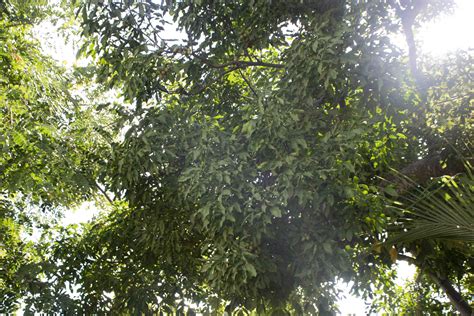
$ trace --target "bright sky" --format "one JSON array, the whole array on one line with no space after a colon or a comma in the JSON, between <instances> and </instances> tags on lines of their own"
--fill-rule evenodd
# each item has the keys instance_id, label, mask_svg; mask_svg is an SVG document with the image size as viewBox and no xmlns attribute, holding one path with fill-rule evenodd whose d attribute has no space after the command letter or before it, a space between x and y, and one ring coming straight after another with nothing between
<instances>
[{"instance_id":1,"label":"bright sky","mask_svg":"<svg viewBox=\"0 0 474 316\"><path fill-rule=\"evenodd\" d=\"M457 6L453 15L444 15L440 17L435 21L427 24L422 27L416 35L422 44L421 48L423 52L438 56L457 49L463 49L474 48L474 38L473 34L474 30L474 21L473 17L474 11L474 0L455 0Z\"/></svg>"},{"instance_id":2,"label":"bright sky","mask_svg":"<svg viewBox=\"0 0 474 316\"><path fill-rule=\"evenodd\" d=\"M436 21L425 25L417 32L416 37L420 43L421 51L430 55L439 56L458 49L463 49L474 48L474 37L471 32L474 32L474 0L456 0L457 6L453 15L439 17ZM45 44L45 49L55 58L67 66L71 66L75 61L75 53L72 43L65 44L61 37L57 35L53 26L44 25L38 33L43 38L48 40L49 44ZM360 299L349 294L349 286L340 283L340 288L344 291L346 298L339 301L341 315L366 315L364 302ZM93 203L85 203L79 208L71 211L65 214L63 221L64 225L75 223L86 222L99 212ZM399 275L398 284L402 284L414 275L415 269L404 262L400 262L397 269ZM169 37L173 36L173 32L170 32Z\"/></svg>"}]
</instances>

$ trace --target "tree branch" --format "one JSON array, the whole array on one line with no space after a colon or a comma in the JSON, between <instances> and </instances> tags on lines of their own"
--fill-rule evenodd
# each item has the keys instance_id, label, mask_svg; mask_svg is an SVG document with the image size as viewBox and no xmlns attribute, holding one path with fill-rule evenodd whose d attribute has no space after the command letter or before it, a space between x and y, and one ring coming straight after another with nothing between
<instances>
[{"instance_id":1,"label":"tree branch","mask_svg":"<svg viewBox=\"0 0 474 316\"><path fill-rule=\"evenodd\" d=\"M473 311L469 304L462 296L454 287L450 281L445 277L441 277L434 273L426 269L421 271L426 274L435 283L443 290L453 305L459 312L463 316L472 316ZM412 257L400 254L399 253L398 258L416 266L418 266L416 259Z\"/></svg>"},{"instance_id":2,"label":"tree branch","mask_svg":"<svg viewBox=\"0 0 474 316\"><path fill-rule=\"evenodd\" d=\"M239 67L236 67L229 69L221 73L216 79L211 81L211 82L200 87L197 91L193 91L191 92L179 90L180 91L175 91L172 93L183 93L186 95L192 96L195 95L199 94L205 90L214 83L221 79L226 75L234 71L239 69Z\"/></svg>"},{"instance_id":3,"label":"tree branch","mask_svg":"<svg viewBox=\"0 0 474 316\"><path fill-rule=\"evenodd\" d=\"M423 184L432 178L444 176L452 176L466 171L463 161L456 159L449 159L443 169L442 164L444 159L441 154L435 154L416 161L411 163L400 170L400 176L390 176L385 179L385 185L394 184L398 193L403 193L419 184ZM465 158L469 163L473 164L474 160L473 158Z\"/></svg>"},{"instance_id":4,"label":"tree branch","mask_svg":"<svg viewBox=\"0 0 474 316\"><path fill-rule=\"evenodd\" d=\"M94 185L102 194L107 200L110 204L112 206L114 205L113 201L108 195L105 191L105 190L102 189L97 182L93 180L94 181L92 181Z\"/></svg>"},{"instance_id":5,"label":"tree branch","mask_svg":"<svg viewBox=\"0 0 474 316\"><path fill-rule=\"evenodd\" d=\"M409 1L401 0L400 3L395 0L390 0L391 7L394 7L397 13L401 20L403 31L405 35L405 39L408 47L408 51L409 63L410 70L420 92L424 94L426 89L424 89L422 84L423 80L422 75L418 68L417 61L417 49L413 31L413 27L416 18L419 14L428 4L427 0L421 0Z\"/></svg>"},{"instance_id":6,"label":"tree branch","mask_svg":"<svg viewBox=\"0 0 474 316\"><path fill-rule=\"evenodd\" d=\"M238 70L240 74L243 79L254 95L254 96L258 98L258 95L250 82L246 77L241 70L242 69L238 69Z\"/></svg>"},{"instance_id":7,"label":"tree branch","mask_svg":"<svg viewBox=\"0 0 474 316\"><path fill-rule=\"evenodd\" d=\"M427 271L425 273L445 292L451 302L460 313L463 316L472 316L473 311L469 304L454 287L448 279L444 278L440 278L434 274Z\"/></svg>"},{"instance_id":8,"label":"tree branch","mask_svg":"<svg viewBox=\"0 0 474 316\"><path fill-rule=\"evenodd\" d=\"M397 255L397 259L398 259L408 262L408 263L413 265L418 266L418 265L415 258L401 254L399 254Z\"/></svg>"},{"instance_id":9,"label":"tree branch","mask_svg":"<svg viewBox=\"0 0 474 316\"><path fill-rule=\"evenodd\" d=\"M219 64L215 64L208 59L201 56L195 53L192 53L193 56L212 68L225 68L231 66L242 68L251 67L265 67L276 68L281 69L285 67L285 65L281 64L270 63L258 61L239 61L241 60L226 62L228 63Z\"/></svg>"}]
</instances>

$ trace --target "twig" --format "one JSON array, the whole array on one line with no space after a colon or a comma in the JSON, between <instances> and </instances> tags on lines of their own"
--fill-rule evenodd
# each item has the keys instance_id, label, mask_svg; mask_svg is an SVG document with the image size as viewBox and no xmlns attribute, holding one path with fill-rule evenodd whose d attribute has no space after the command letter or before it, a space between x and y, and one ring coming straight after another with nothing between
<instances>
[{"instance_id":1,"label":"twig","mask_svg":"<svg viewBox=\"0 0 474 316\"><path fill-rule=\"evenodd\" d=\"M102 194L108 201L112 206L114 205L113 200L109 197L105 191L105 189L104 191L94 179L93 182L94 185Z\"/></svg>"},{"instance_id":2,"label":"twig","mask_svg":"<svg viewBox=\"0 0 474 316\"><path fill-rule=\"evenodd\" d=\"M258 98L258 95L250 82L246 77L241 70L242 69L238 69L238 71L240 74L242 78L243 78L247 85L255 96L256 97Z\"/></svg>"},{"instance_id":3,"label":"twig","mask_svg":"<svg viewBox=\"0 0 474 316\"><path fill-rule=\"evenodd\" d=\"M281 69L285 67L284 65L280 64L270 63L258 61L231 61L226 63L220 64L215 64L213 63L209 60L195 53L192 53L193 56L212 68L225 68L230 66L234 66L242 68L250 67L254 66L259 67L264 67L277 68Z\"/></svg>"}]
</instances>

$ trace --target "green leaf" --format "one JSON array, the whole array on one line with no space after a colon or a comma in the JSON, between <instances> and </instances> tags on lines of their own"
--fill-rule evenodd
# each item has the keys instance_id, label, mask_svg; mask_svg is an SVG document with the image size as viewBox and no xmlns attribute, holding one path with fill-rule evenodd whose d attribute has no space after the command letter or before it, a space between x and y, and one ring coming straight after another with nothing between
<instances>
[{"instance_id":1,"label":"green leaf","mask_svg":"<svg viewBox=\"0 0 474 316\"><path fill-rule=\"evenodd\" d=\"M331 244L328 242L324 242L322 245L325 252L329 253L327 254L332 254L333 252L333 250Z\"/></svg>"},{"instance_id":2,"label":"green leaf","mask_svg":"<svg viewBox=\"0 0 474 316\"><path fill-rule=\"evenodd\" d=\"M270 210L272 215L277 218L280 218L282 215L281 209L278 207L271 207L271 209Z\"/></svg>"},{"instance_id":3,"label":"green leaf","mask_svg":"<svg viewBox=\"0 0 474 316\"><path fill-rule=\"evenodd\" d=\"M245 266L246 271L249 273L250 277L255 277L257 276L257 272L255 268L252 264L248 263L246 263Z\"/></svg>"},{"instance_id":4,"label":"green leaf","mask_svg":"<svg viewBox=\"0 0 474 316\"><path fill-rule=\"evenodd\" d=\"M398 197L399 194L398 193L396 189L391 186L387 186L384 188L384 192L394 197Z\"/></svg>"}]
</instances>

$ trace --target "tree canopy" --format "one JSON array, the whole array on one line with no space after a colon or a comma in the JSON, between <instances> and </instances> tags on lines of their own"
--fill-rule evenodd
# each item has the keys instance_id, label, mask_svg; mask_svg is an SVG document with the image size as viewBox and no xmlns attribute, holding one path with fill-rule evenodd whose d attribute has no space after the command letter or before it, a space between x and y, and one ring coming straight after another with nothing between
<instances>
[{"instance_id":1,"label":"tree canopy","mask_svg":"<svg viewBox=\"0 0 474 316\"><path fill-rule=\"evenodd\" d=\"M0 107L1 233L0 311L14 311L23 301L26 312L55 312L69 314L198 314L332 315L337 309L338 281L355 282L352 291L371 302L370 311L391 314L472 312L474 240L472 51L459 51L438 60L420 54L415 36L419 24L449 12L455 4L448 0L353 1L349 0L219 1L88 0L73 4L82 40L80 53L90 64L67 71L43 54L31 31L32 25L62 15L72 18L71 13L39 0L27 4L12 0L0 2ZM104 208L100 216L83 225L63 227L56 222L62 210L94 198ZM405 290L394 285L396 260L405 260L417 266L417 277ZM21 233L31 225L42 234L38 241L27 240ZM406 51L392 41L396 33L404 34ZM106 91L117 94L110 103L103 95ZM170 27L180 31L170 38Z\"/></svg>"}]
</instances>

